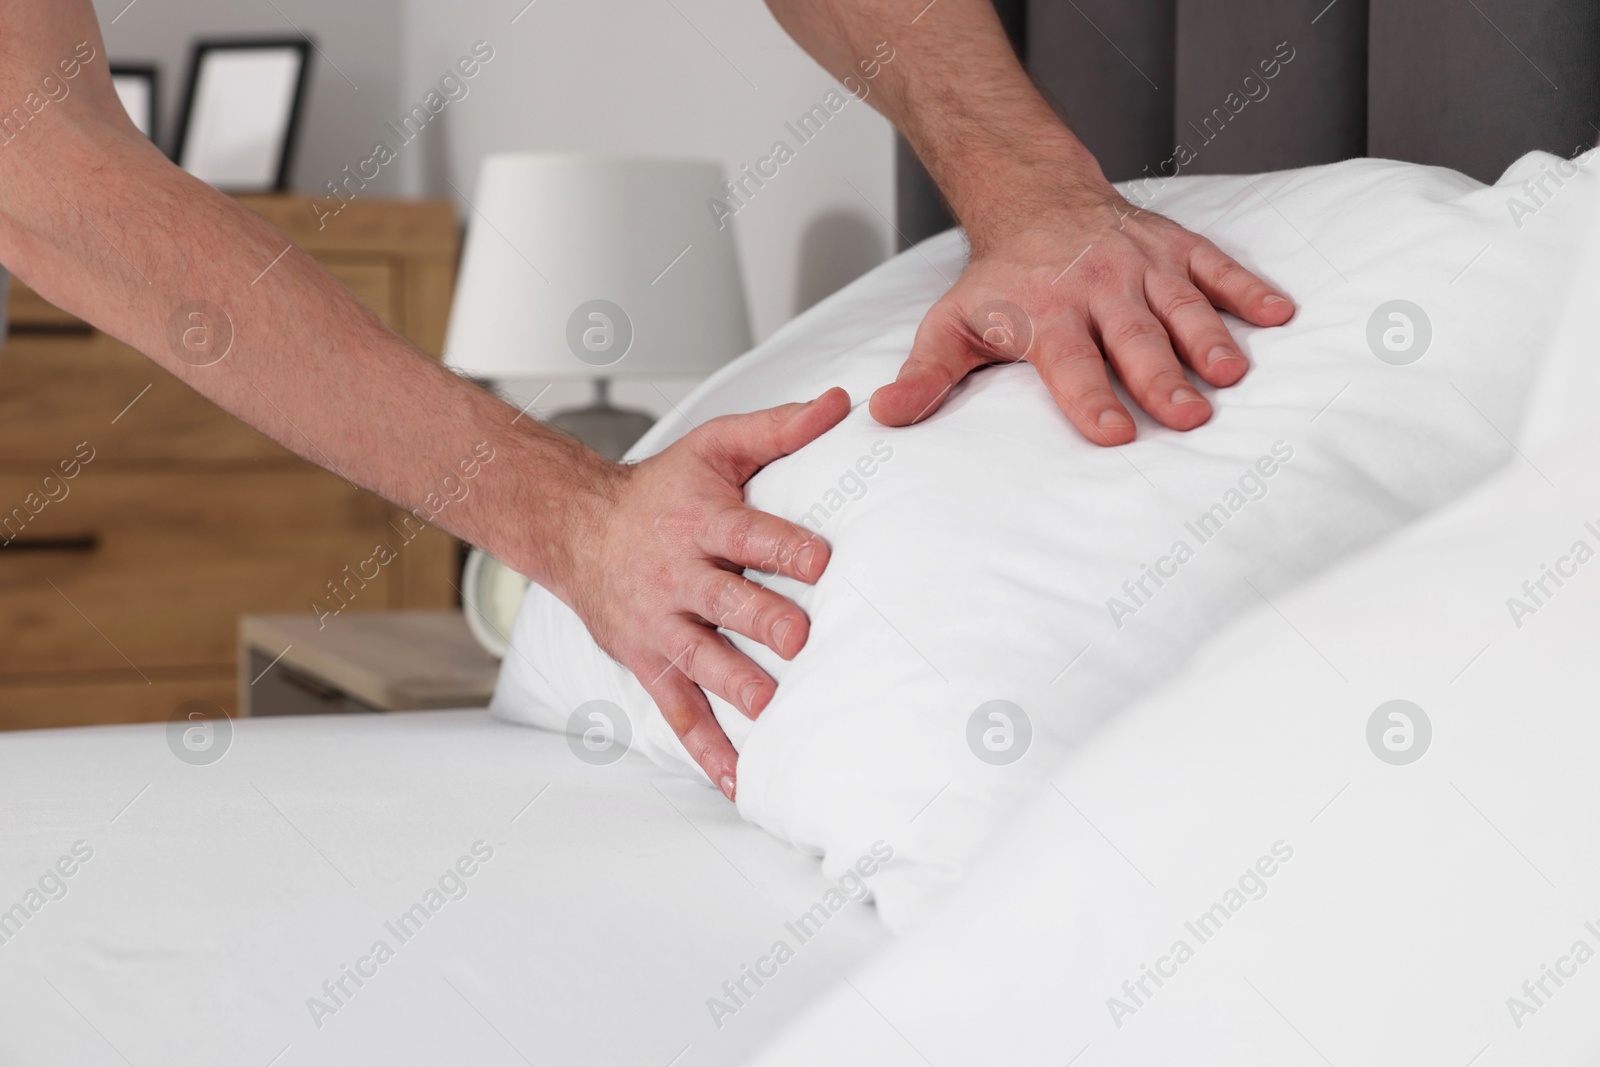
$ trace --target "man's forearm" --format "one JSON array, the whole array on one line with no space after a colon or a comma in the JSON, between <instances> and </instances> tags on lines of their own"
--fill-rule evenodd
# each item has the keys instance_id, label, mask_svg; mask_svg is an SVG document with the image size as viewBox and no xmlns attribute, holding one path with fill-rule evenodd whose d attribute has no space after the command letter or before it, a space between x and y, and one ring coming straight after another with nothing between
<instances>
[{"instance_id":1,"label":"man's forearm","mask_svg":"<svg viewBox=\"0 0 1600 1067\"><path fill-rule=\"evenodd\" d=\"M536 579L551 585L564 562L554 557L583 508L585 474L599 459L437 364L386 328L316 263L265 222L168 163L145 142L92 114L61 115L28 131L28 140L1 148L0 257L44 297L132 345L203 394L288 447L496 554ZM197 301L222 309L234 335L226 357L205 366L215 350L185 346L184 331L224 325L187 318L181 307ZM469 483L465 471L480 466L486 441L497 460Z\"/></svg>"},{"instance_id":2,"label":"man's forearm","mask_svg":"<svg viewBox=\"0 0 1600 1067\"><path fill-rule=\"evenodd\" d=\"M924 7L921 0L767 0L783 27L834 76L862 84L861 62L884 40L894 49L894 60L876 67L866 99L903 131L976 245L1010 236L1040 214L1103 204L1110 190L1096 161L1051 110L1018 63L989 0L938 0Z\"/></svg>"}]
</instances>

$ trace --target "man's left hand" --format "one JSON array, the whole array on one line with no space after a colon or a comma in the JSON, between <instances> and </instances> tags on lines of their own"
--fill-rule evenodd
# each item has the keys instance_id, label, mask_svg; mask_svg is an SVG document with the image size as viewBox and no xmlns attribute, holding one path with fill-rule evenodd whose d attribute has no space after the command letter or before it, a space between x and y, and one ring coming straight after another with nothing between
<instances>
[{"instance_id":1,"label":"man's left hand","mask_svg":"<svg viewBox=\"0 0 1600 1067\"><path fill-rule=\"evenodd\" d=\"M1025 359L1035 366L1064 414L1088 440L1101 445L1123 445L1135 436L1134 422L1109 383L1108 362L1134 401L1161 424L1185 431L1208 421L1212 408L1185 376L1185 365L1211 386L1231 386L1244 376L1250 366L1218 314L1219 308L1259 327L1282 325L1293 316L1294 304L1208 241L1159 215L1137 208L1107 188L1106 193L1029 220L1026 227L997 235L974 234L971 264L922 321L911 353L895 381L874 393L869 410L882 424L906 425L928 417L968 373L990 363Z\"/></svg>"}]
</instances>

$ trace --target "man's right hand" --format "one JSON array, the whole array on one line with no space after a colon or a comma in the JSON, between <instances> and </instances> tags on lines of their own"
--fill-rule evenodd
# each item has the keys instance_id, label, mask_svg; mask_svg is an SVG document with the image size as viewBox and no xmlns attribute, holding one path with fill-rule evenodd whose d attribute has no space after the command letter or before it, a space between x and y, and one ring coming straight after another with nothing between
<instances>
[{"instance_id":1,"label":"man's right hand","mask_svg":"<svg viewBox=\"0 0 1600 1067\"><path fill-rule=\"evenodd\" d=\"M797 605L743 576L746 567L814 584L828 564L829 548L818 536L793 523L746 507L742 486L767 463L798 450L840 422L849 413L849 395L835 387L813 401L711 420L661 453L632 466L596 461L589 495L572 530L573 548L554 591L580 615L598 644L638 678L693 759L731 801L735 795L737 754L714 717L704 691L715 693L753 720L773 697L777 683L717 632L720 626L760 642L787 661L805 645L810 623Z\"/></svg>"}]
</instances>

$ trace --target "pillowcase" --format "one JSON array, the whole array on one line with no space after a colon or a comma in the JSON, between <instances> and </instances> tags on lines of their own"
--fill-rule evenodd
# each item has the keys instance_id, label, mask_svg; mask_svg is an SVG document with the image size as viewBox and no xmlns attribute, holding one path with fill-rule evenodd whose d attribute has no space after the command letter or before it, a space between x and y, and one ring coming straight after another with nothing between
<instances>
[{"instance_id":1,"label":"pillowcase","mask_svg":"<svg viewBox=\"0 0 1600 1067\"><path fill-rule=\"evenodd\" d=\"M1370 159L1262 176L1173 179L1150 206L1209 237L1298 301L1295 320L1274 330L1230 322L1254 369L1237 387L1205 391L1216 411L1209 425L1185 435L1139 418L1139 440L1110 451L1084 442L1060 414L1031 365L1006 365L976 373L923 425L891 430L871 421L864 399L899 370L924 312L964 267L965 247L957 231L926 241L828 300L716 375L634 449L634 457L656 452L706 418L810 397L843 384L859 404L839 428L760 472L746 487L749 504L816 528L834 547L830 569L814 588L776 577L768 583L811 615L810 643L790 664L737 635L730 638L777 679L778 693L754 724L714 697L711 704L740 755L738 805L743 816L822 858L832 878L883 840L896 852L873 882L883 920L903 927L990 835L995 810L1106 718L1179 667L1201 641L1234 615L1461 493L1506 459L1574 239L1565 217L1580 196L1554 201L1517 230L1505 205L1511 191L1555 158L1532 153L1490 188L1447 170ZM595 699L623 710L635 745L656 760L699 776L638 682L601 652L565 605L536 588L525 599L491 708L503 718L557 729L590 727L573 713Z\"/></svg>"},{"instance_id":2,"label":"pillowcase","mask_svg":"<svg viewBox=\"0 0 1600 1067\"><path fill-rule=\"evenodd\" d=\"M1584 236L1580 263L1572 277L1588 280L1588 285L1572 285L1554 335L1558 340L1550 356L1548 368L1539 374L1529 405L1527 423L1519 444L1526 449L1547 449L1565 437L1587 435L1595 423L1592 398L1600 394L1600 361L1595 358L1596 338L1600 336L1594 313L1594 294L1600 290L1600 209L1583 188L1569 189L1566 176L1577 169L1592 169L1600 159L1600 149L1593 149L1573 159L1555 163L1553 179L1564 183L1554 188L1546 181L1547 195L1572 196L1578 200L1574 214L1586 212L1587 222L1569 221ZM1537 220L1527 214L1528 191L1519 191L1518 210L1528 226Z\"/></svg>"},{"instance_id":3,"label":"pillowcase","mask_svg":"<svg viewBox=\"0 0 1600 1067\"><path fill-rule=\"evenodd\" d=\"M1600 437L1594 434L1516 462L1478 491L1358 559L1252 613L1204 649L1181 679L1133 707L1055 769L1040 793L1008 818L1004 840L935 918L819 1003L756 1060L760 1067L814 1063L1054 1065L1074 1059L1100 1067L1454 1063L1578 1067L1600 1063L1600 781L1600 717L1595 716L1595 620L1600 617ZM1600 285L1592 269L1584 299Z\"/></svg>"}]
</instances>

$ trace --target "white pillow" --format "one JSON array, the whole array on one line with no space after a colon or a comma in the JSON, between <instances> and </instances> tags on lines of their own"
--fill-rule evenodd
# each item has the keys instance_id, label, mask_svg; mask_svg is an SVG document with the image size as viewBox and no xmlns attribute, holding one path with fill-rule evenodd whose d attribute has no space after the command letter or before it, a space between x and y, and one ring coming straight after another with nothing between
<instances>
[{"instance_id":1,"label":"white pillow","mask_svg":"<svg viewBox=\"0 0 1600 1067\"><path fill-rule=\"evenodd\" d=\"M1504 1067L1590 1067L1600 1061L1600 745L1594 648L1600 596L1600 435L1515 463L1479 491L1363 556L1255 612L1206 647L1183 677L1129 710L1051 772L1051 784L1006 820L1009 832L936 918L820 1003L757 1060L761 1067L842 1061L898 1067L1002 1063L1022 1067L1080 1062L1093 1067L1482 1064ZM1394 699L1423 710L1390 719ZM1522 583L1543 581L1547 594L1528 595Z\"/></svg>"},{"instance_id":2,"label":"white pillow","mask_svg":"<svg viewBox=\"0 0 1600 1067\"><path fill-rule=\"evenodd\" d=\"M1577 197L1579 209L1588 208L1587 223L1569 222L1584 234L1579 263L1572 276L1585 282L1571 287L1554 335L1558 339L1548 359L1549 366L1539 374L1529 405L1527 423L1519 443L1525 448L1547 448L1569 435L1586 435L1595 424L1593 398L1600 394L1600 359L1595 358L1600 326L1596 321L1596 297L1600 290L1600 215L1589 192L1592 180L1575 189L1567 176L1577 169L1592 171L1600 160L1600 149L1593 149L1573 159L1559 162L1551 169L1560 186L1545 182L1546 194ZM1527 215L1528 191L1518 190L1519 218L1525 227L1537 224L1537 215Z\"/></svg>"},{"instance_id":3,"label":"white pillow","mask_svg":"<svg viewBox=\"0 0 1600 1067\"><path fill-rule=\"evenodd\" d=\"M1153 207L1206 234L1299 302L1292 324L1269 331L1231 323L1255 369L1235 388L1207 392L1217 412L1208 426L1185 435L1141 419L1138 441L1111 451L1084 442L1059 413L1032 367L1014 364L974 374L926 424L893 431L871 421L864 398L898 371L922 315L964 265L962 236L949 232L880 267L712 378L681 409L691 421L808 397L843 384L859 405L841 426L749 482L750 505L816 526L835 548L829 570L815 588L772 580L812 616L810 644L788 665L742 638L732 638L780 683L757 724L713 698L718 718L741 753L738 804L746 818L821 855L831 877L883 838L897 855L874 881L884 921L902 926L990 833L993 810L1059 753L1182 664L1198 643L1238 612L1464 491L1506 458L1574 238L1564 216L1578 196L1553 202L1517 231L1505 205L1509 190L1554 158L1534 153L1516 163L1495 188L1451 171L1369 160L1264 176L1178 179L1165 186ZM625 709L635 744L656 759L699 775L636 681L595 647L575 615L537 588L523 604L492 707L501 717L563 730L588 701L607 700ZM633 452L651 454L690 429L680 418L659 424ZM1379 359L1385 334L1422 358L1405 366ZM997 765L986 744L1007 742L1017 762Z\"/></svg>"}]
</instances>

